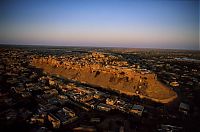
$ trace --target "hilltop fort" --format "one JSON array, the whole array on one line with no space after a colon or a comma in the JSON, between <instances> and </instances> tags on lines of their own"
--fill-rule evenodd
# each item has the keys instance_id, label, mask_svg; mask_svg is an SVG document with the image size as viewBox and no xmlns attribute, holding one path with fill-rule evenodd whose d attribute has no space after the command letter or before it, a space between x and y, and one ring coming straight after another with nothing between
<instances>
[{"instance_id":1,"label":"hilltop fort","mask_svg":"<svg viewBox=\"0 0 200 132\"><path fill-rule=\"evenodd\" d=\"M53 56L33 57L31 64L38 68L42 68L46 72L52 74L56 74L72 80L78 81L82 83L85 83L98 86L103 88L108 89L114 90L131 96L136 95L140 96L140 98L146 98L157 102L164 103L168 103L172 101L177 98L177 94L166 86L157 80L157 75L146 69L140 69L138 65L129 65L122 57L118 56L112 56L114 55L98 52L92 52L86 55L78 56L74 56L70 55L66 56L58 56L60 57Z\"/></svg>"}]
</instances>

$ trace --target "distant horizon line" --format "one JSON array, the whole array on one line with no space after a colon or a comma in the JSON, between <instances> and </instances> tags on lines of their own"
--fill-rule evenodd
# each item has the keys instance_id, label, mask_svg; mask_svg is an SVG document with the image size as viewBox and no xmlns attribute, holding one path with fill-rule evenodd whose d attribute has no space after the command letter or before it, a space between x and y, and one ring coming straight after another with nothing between
<instances>
[{"instance_id":1,"label":"distant horizon line","mask_svg":"<svg viewBox=\"0 0 200 132\"><path fill-rule=\"evenodd\" d=\"M162 48L146 47L129 47L113 46L93 46L95 45L91 46L83 45L84 46L76 45L56 45L40 44L35 44L37 45L31 44L17 44L11 43L13 44L0 43L0 47L3 46L17 46L24 47L22 46L27 47L70 47L74 48L72 47L83 48L110 48L125 49L142 49L157 50L180 50L185 51L183 50L194 51L200 51L200 49L191 49L181 48L183 49L179 48Z\"/></svg>"}]
</instances>

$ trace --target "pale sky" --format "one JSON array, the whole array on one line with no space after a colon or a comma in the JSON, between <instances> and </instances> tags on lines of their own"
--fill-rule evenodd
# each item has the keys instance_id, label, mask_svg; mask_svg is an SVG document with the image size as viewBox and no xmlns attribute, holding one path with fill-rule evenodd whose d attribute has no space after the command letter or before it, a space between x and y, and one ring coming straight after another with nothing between
<instances>
[{"instance_id":1,"label":"pale sky","mask_svg":"<svg viewBox=\"0 0 200 132\"><path fill-rule=\"evenodd\" d=\"M43 0L7 0L1 1L0 8L0 44L20 44L53 45L76 46L98 46L121 47L144 48L167 48L190 49L199 49L199 1L191 0Z\"/></svg>"}]
</instances>

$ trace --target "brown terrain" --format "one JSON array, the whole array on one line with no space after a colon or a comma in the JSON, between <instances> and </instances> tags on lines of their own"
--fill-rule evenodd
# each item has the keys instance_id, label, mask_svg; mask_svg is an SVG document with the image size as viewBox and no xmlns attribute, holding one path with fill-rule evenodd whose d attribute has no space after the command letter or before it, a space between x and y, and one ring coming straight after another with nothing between
<instances>
[{"instance_id":1,"label":"brown terrain","mask_svg":"<svg viewBox=\"0 0 200 132\"><path fill-rule=\"evenodd\" d=\"M163 103L167 103L171 102L175 99L177 98L177 93L172 90L158 81L155 74L147 71L144 72L132 69L133 68L114 66L103 66L98 63L94 63L89 64L85 62L87 62L84 57L84 65L80 65L79 61L75 63L69 60L61 61L54 58L48 57L49 58L41 57L39 58L33 58L31 64L37 68L41 68L46 72L50 74L54 74L62 76L69 79L78 81L80 82L98 86L103 88L110 89L129 95L137 95L141 97L139 98L145 98L158 102Z\"/></svg>"}]
</instances>

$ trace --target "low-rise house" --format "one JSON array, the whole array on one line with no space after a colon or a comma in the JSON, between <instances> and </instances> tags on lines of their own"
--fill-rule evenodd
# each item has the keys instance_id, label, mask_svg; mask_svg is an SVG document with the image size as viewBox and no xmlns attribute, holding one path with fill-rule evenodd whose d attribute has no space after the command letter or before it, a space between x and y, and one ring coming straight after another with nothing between
<instances>
[{"instance_id":1,"label":"low-rise house","mask_svg":"<svg viewBox=\"0 0 200 132\"><path fill-rule=\"evenodd\" d=\"M175 81L171 82L170 85L174 87L178 87L179 85L179 83Z\"/></svg>"},{"instance_id":2,"label":"low-rise house","mask_svg":"<svg viewBox=\"0 0 200 132\"><path fill-rule=\"evenodd\" d=\"M134 104L130 110L131 113L136 114L140 116L142 116L142 114L144 110L144 106L140 105L138 105Z\"/></svg>"},{"instance_id":3,"label":"low-rise house","mask_svg":"<svg viewBox=\"0 0 200 132\"><path fill-rule=\"evenodd\" d=\"M59 128L61 123L60 122L60 121L56 116L51 113L49 114L48 115L48 121L51 122L52 126L53 124L53 128Z\"/></svg>"},{"instance_id":4,"label":"low-rise house","mask_svg":"<svg viewBox=\"0 0 200 132\"><path fill-rule=\"evenodd\" d=\"M31 97L31 93L29 92L24 92L20 95L24 98L26 98Z\"/></svg>"},{"instance_id":5,"label":"low-rise house","mask_svg":"<svg viewBox=\"0 0 200 132\"><path fill-rule=\"evenodd\" d=\"M95 123L100 123L101 119L99 118L92 118L91 117L90 122Z\"/></svg>"},{"instance_id":6,"label":"low-rise house","mask_svg":"<svg viewBox=\"0 0 200 132\"><path fill-rule=\"evenodd\" d=\"M43 125L45 122L45 116L43 115L33 115L33 117L31 117L30 122L30 124L36 124Z\"/></svg>"},{"instance_id":7,"label":"low-rise house","mask_svg":"<svg viewBox=\"0 0 200 132\"><path fill-rule=\"evenodd\" d=\"M110 105L102 103L101 102L98 106L97 104L97 109L104 111L109 111L113 109L114 109L114 107Z\"/></svg>"},{"instance_id":8,"label":"low-rise house","mask_svg":"<svg viewBox=\"0 0 200 132\"><path fill-rule=\"evenodd\" d=\"M71 116L72 117L76 116L75 115L75 112L74 112L70 109L66 107L65 107L61 110L64 110L62 111L66 113L66 114Z\"/></svg>"},{"instance_id":9,"label":"low-rise house","mask_svg":"<svg viewBox=\"0 0 200 132\"><path fill-rule=\"evenodd\" d=\"M59 112L57 115L59 118L62 124L63 125L65 125L73 122L79 117L75 116L73 117L66 115L62 114L64 113Z\"/></svg>"},{"instance_id":10,"label":"low-rise house","mask_svg":"<svg viewBox=\"0 0 200 132\"><path fill-rule=\"evenodd\" d=\"M107 98L106 100L106 104L110 105L114 105L116 103L117 99L115 98Z\"/></svg>"},{"instance_id":11,"label":"low-rise house","mask_svg":"<svg viewBox=\"0 0 200 132\"><path fill-rule=\"evenodd\" d=\"M51 89L49 90L45 90L43 95L41 95L45 98L48 98L53 97L58 95L58 91L55 89Z\"/></svg>"},{"instance_id":12,"label":"low-rise house","mask_svg":"<svg viewBox=\"0 0 200 132\"><path fill-rule=\"evenodd\" d=\"M48 104L39 104L39 106L38 111L41 112L49 112L57 110L59 108L57 106L50 104L46 103Z\"/></svg>"},{"instance_id":13,"label":"low-rise house","mask_svg":"<svg viewBox=\"0 0 200 132\"><path fill-rule=\"evenodd\" d=\"M185 103L181 102L179 106L179 111L187 115L190 109L189 105Z\"/></svg>"},{"instance_id":14,"label":"low-rise house","mask_svg":"<svg viewBox=\"0 0 200 132\"><path fill-rule=\"evenodd\" d=\"M176 131L180 131L184 128L180 127L171 125L167 125L161 124L159 129L156 130L161 131L172 131L170 132Z\"/></svg>"},{"instance_id":15,"label":"low-rise house","mask_svg":"<svg viewBox=\"0 0 200 132\"><path fill-rule=\"evenodd\" d=\"M79 102L85 102L90 100L93 99L93 94L86 94L88 95L84 95L80 96L79 100L81 101Z\"/></svg>"}]
</instances>

